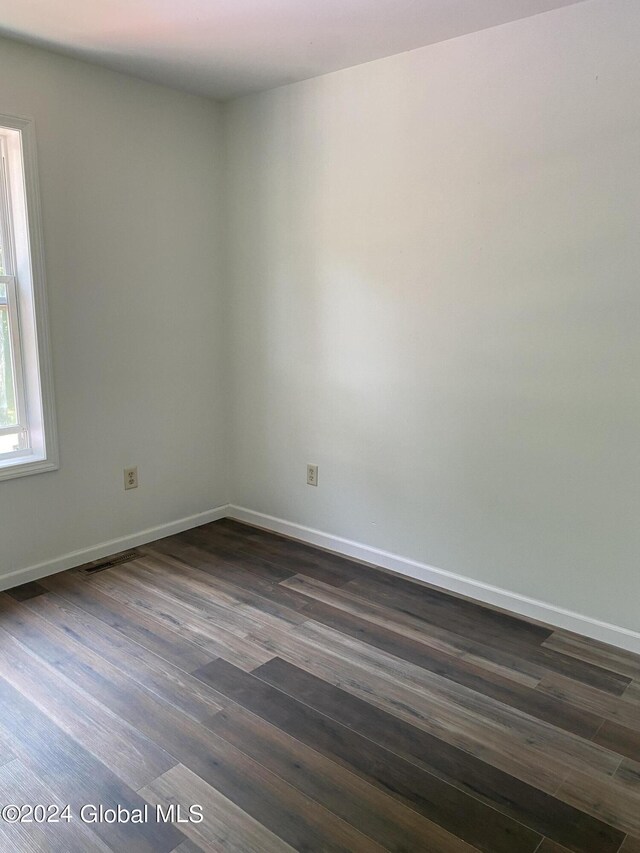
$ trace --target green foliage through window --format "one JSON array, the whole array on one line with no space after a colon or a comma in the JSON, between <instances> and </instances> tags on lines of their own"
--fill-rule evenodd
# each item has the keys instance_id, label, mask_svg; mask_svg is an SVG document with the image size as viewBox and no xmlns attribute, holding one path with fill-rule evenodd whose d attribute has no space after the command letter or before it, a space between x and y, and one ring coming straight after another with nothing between
<instances>
[{"instance_id":1,"label":"green foliage through window","mask_svg":"<svg viewBox=\"0 0 640 853\"><path fill-rule=\"evenodd\" d=\"M17 418L11 349L11 345L6 287L5 283L0 283L0 429L17 424Z\"/></svg>"}]
</instances>

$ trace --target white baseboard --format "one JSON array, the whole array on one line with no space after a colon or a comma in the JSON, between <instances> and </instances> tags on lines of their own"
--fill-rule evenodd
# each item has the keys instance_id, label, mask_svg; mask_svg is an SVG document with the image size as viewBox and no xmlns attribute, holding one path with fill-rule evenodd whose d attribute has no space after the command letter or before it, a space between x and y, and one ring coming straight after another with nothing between
<instances>
[{"instance_id":1,"label":"white baseboard","mask_svg":"<svg viewBox=\"0 0 640 853\"><path fill-rule=\"evenodd\" d=\"M70 552L55 559L11 572L0 577L0 591L102 558L227 516L391 571L403 576L419 580L431 585L522 616L640 654L640 633L504 589L500 588L360 543L235 505L223 505L211 510L147 529L124 537L107 541L91 547Z\"/></svg>"},{"instance_id":2,"label":"white baseboard","mask_svg":"<svg viewBox=\"0 0 640 853\"><path fill-rule=\"evenodd\" d=\"M0 577L0 590L9 589L24 583L37 580L55 573L106 557L116 553L220 519L228 515L228 505L223 505L211 510L143 530L127 536L107 541L91 547L70 552L55 559L11 572Z\"/></svg>"},{"instance_id":3,"label":"white baseboard","mask_svg":"<svg viewBox=\"0 0 640 853\"><path fill-rule=\"evenodd\" d=\"M577 613L564 608L440 569L350 540L231 504L227 509L227 515L232 518L288 536L352 558L384 568L401 575L422 581L443 589L546 624L552 627L567 630L636 653L640 653L640 633Z\"/></svg>"}]
</instances>

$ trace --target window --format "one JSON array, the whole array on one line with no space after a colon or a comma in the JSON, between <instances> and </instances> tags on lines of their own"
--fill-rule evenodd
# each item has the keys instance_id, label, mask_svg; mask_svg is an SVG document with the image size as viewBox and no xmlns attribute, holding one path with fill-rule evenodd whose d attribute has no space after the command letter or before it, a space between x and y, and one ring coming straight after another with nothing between
<instances>
[{"instance_id":1,"label":"window","mask_svg":"<svg viewBox=\"0 0 640 853\"><path fill-rule=\"evenodd\" d=\"M30 120L0 115L0 480L57 468L57 451L47 324L43 259L33 126Z\"/></svg>"}]
</instances>

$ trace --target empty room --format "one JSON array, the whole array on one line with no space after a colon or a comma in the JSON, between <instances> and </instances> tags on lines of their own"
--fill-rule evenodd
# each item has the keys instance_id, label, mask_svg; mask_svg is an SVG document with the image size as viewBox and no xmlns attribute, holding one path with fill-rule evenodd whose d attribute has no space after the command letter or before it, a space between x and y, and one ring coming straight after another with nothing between
<instances>
[{"instance_id":1,"label":"empty room","mask_svg":"<svg viewBox=\"0 0 640 853\"><path fill-rule=\"evenodd\" d=\"M4 0L0 7L0 853L640 853L640 0Z\"/></svg>"}]
</instances>

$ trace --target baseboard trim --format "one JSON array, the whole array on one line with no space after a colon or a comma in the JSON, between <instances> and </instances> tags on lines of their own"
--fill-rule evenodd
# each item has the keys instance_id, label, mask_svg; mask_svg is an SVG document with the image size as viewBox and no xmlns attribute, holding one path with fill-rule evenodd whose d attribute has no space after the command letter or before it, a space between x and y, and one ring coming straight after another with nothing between
<instances>
[{"instance_id":1,"label":"baseboard trim","mask_svg":"<svg viewBox=\"0 0 640 853\"><path fill-rule=\"evenodd\" d=\"M150 528L87 548L70 552L55 559L11 572L0 577L0 591L35 580L168 536L226 517L230 517L390 571L501 609L620 648L640 654L640 633L501 588L469 578L351 540L235 505L222 505L213 509Z\"/></svg>"},{"instance_id":2,"label":"baseboard trim","mask_svg":"<svg viewBox=\"0 0 640 853\"><path fill-rule=\"evenodd\" d=\"M91 547L70 552L55 559L11 572L0 577L0 590L9 589L24 583L42 578L116 553L220 519L228 515L228 505L223 505L207 511L143 530L123 537L110 540Z\"/></svg>"},{"instance_id":3,"label":"baseboard trim","mask_svg":"<svg viewBox=\"0 0 640 853\"><path fill-rule=\"evenodd\" d=\"M362 561L504 610L611 645L640 654L640 633L504 589L472 579L357 542L235 505L229 505L226 513L229 517Z\"/></svg>"}]
</instances>

